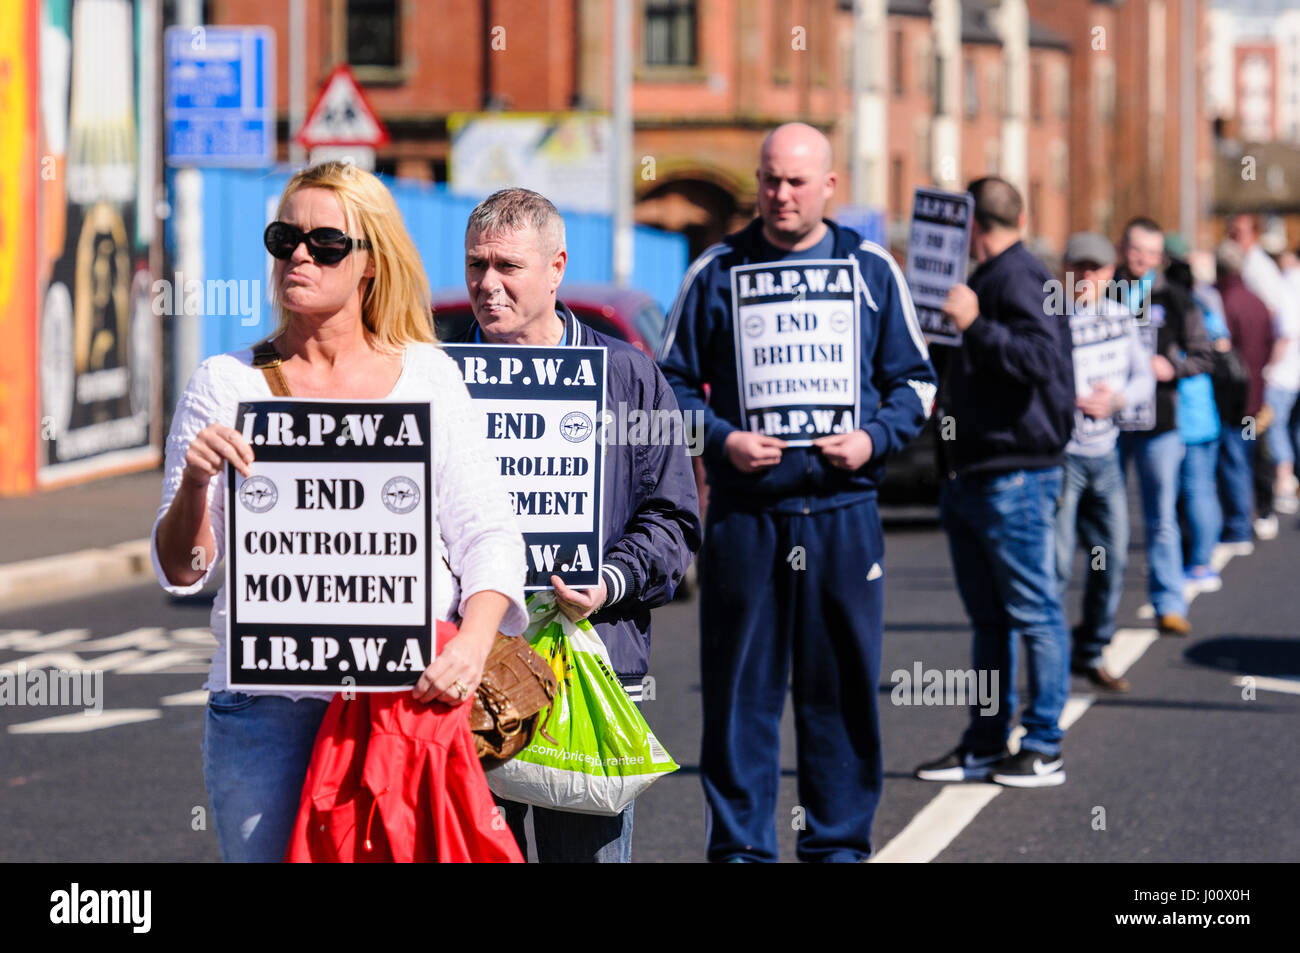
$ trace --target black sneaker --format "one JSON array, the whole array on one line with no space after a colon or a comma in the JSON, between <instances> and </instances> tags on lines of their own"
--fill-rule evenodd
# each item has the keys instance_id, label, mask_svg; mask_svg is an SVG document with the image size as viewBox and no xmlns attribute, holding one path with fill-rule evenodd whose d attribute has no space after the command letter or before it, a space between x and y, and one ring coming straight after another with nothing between
<instances>
[{"instance_id":1,"label":"black sneaker","mask_svg":"<svg viewBox=\"0 0 1300 953\"><path fill-rule=\"evenodd\" d=\"M982 780L987 779L994 765L1007 756L1006 749L985 753L977 753L959 746L941 758L920 765L914 773L918 779L930 781L949 781Z\"/></svg>"},{"instance_id":2,"label":"black sneaker","mask_svg":"<svg viewBox=\"0 0 1300 953\"><path fill-rule=\"evenodd\" d=\"M1063 766L1063 759L1059 753L1054 758L1032 750L1022 749L1016 754L1007 756L997 763L991 771L990 780L1005 786L1028 788L1055 786L1064 783L1066 778Z\"/></svg>"}]
</instances>

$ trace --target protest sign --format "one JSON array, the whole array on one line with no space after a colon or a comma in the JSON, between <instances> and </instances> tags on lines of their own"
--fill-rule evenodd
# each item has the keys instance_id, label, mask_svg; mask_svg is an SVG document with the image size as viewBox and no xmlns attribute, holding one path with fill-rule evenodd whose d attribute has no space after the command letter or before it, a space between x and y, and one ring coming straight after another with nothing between
<instances>
[{"instance_id":1,"label":"protest sign","mask_svg":"<svg viewBox=\"0 0 1300 953\"><path fill-rule=\"evenodd\" d=\"M1113 392L1122 393L1129 380L1131 359L1130 336L1133 318L1126 310L1103 299L1101 314L1085 311L1070 315L1076 390L1077 397L1086 397L1102 384ZM1074 437L1080 444L1086 444L1115 429L1117 425L1115 417L1091 418L1076 408Z\"/></svg>"},{"instance_id":2,"label":"protest sign","mask_svg":"<svg viewBox=\"0 0 1300 953\"><path fill-rule=\"evenodd\" d=\"M914 193L913 214L907 254L906 275L918 320L928 340L934 343L960 345L961 333L941 311L951 286L965 281L974 203L970 193L951 193L919 186Z\"/></svg>"},{"instance_id":3,"label":"protest sign","mask_svg":"<svg viewBox=\"0 0 1300 953\"><path fill-rule=\"evenodd\" d=\"M1135 319L1138 336L1144 352L1148 358L1153 358L1158 352L1158 331L1165 325L1166 315L1163 305L1147 303L1145 305L1147 313L1145 321ZM1155 393L1150 399L1122 409L1117 416L1117 422L1122 431L1149 431L1155 428L1156 420ZM1138 314L1142 311L1138 306Z\"/></svg>"},{"instance_id":4,"label":"protest sign","mask_svg":"<svg viewBox=\"0 0 1300 953\"><path fill-rule=\"evenodd\" d=\"M254 448L253 474L245 479L228 463L226 508L227 678L230 689L390 691L413 685L433 658L431 528L430 404L317 400L262 400L240 403L236 425Z\"/></svg>"},{"instance_id":5,"label":"protest sign","mask_svg":"<svg viewBox=\"0 0 1300 953\"><path fill-rule=\"evenodd\" d=\"M481 415L483 430L525 541L527 554L526 591L549 590L551 575L558 575L572 588L589 588L599 586L603 540L602 474L603 444L598 434L604 419L605 399L606 349L602 347L539 347L465 344L444 347L461 368L468 391Z\"/></svg>"},{"instance_id":6,"label":"protest sign","mask_svg":"<svg viewBox=\"0 0 1300 953\"><path fill-rule=\"evenodd\" d=\"M819 437L850 432L857 427L860 386L859 306L857 290L861 283L855 258L830 260L798 260L733 267L731 273L735 344L740 404L748 429L786 440L792 446L806 446Z\"/></svg>"}]
</instances>

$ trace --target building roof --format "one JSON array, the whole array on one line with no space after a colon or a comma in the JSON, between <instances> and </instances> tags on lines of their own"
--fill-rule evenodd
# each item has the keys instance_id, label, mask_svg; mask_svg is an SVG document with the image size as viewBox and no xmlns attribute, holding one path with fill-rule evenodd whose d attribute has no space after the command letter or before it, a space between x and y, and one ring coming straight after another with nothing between
<instances>
[{"instance_id":1,"label":"building roof","mask_svg":"<svg viewBox=\"0 0 1300 953\"><path fill-rule=\"evenodd\" d=\"M1000 45L1000 37L990 21L988 0L964 0L960 3L963 43L972 43ZM1029 25L1029 46L1054 48L1069 51L1070 43L1064 36L1030 18ZM887 9L888 15L931 17L930 0L888 0ZM840 0L840 8L851 10L853 5L852 0Z\"/></svg>"}]
</instances>

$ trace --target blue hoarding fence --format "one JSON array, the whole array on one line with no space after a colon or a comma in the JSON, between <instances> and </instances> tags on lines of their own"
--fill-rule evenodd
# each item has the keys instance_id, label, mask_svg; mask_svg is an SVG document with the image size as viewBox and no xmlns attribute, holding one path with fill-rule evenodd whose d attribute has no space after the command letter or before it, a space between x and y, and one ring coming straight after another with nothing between
<instances>
[{"instance_id":1,"label":"blue hoarding fence","mask_svg":"<svg viewBox=\"0 0 1300 953\"><path fill-rule=\"evenodd\" d=\"M203 202L204 300L201 304L201 358L249 346L275 328L269 300L271 261L261 241L264 226L273 219L279 197L292 172L282 167L267 174L237 169L203 169ZM404 180L385 179L424 264L432 288L464 285L464 225L478 200L449 194L443 186ZM638 225L634 231L635 261L632 285L651 295L665 312L669 310L689 261L686 237ZM568 253L565 283L607 283L613 281L611 254L613 227L611 216L563 211Z\"/></svg>"}]
</instances>

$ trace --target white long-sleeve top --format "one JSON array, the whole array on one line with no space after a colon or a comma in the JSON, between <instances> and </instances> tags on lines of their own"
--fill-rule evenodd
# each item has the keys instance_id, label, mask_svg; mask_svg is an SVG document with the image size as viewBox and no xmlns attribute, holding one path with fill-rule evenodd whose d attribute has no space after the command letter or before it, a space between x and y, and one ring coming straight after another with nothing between
<instances>
[{"instance_id":1,"label":"white long-sleeve top","mask_svg":"<svg viewBox=\"0 0 1300 953\"><path fill-rule=\"evenodd\" d=\"M524 602L525 550L507 494L496 472L458 366L434 344L414 344L405 349L401 374L388 400L431 402L431 469L433 484L430 502L433 524L438 530L434 555L434 617L450 621L463 616L466 600L478 591L495 590L511 600L500 631L511 636L524 631L529 618ZM161 503L152 533L152 564L162 587L171 594L186 595L201 591L225 559L226 468L208 486L208 513L217 553L200 579L187 586L173 585L162 570L157 551L157 526L180 488L187 450L200 430L216 421L235 427L239 402L273 397L262 371L252 366L252 350L248 349L211 357L201 363L179 400L166 445L165 468ZM227 598L224 584L215 597L210 619L217 646L205 687L214 692L226 689ZM331 693L274 691L268 693L293 698L332 699Z\"/></svg>"}]
</instances>

